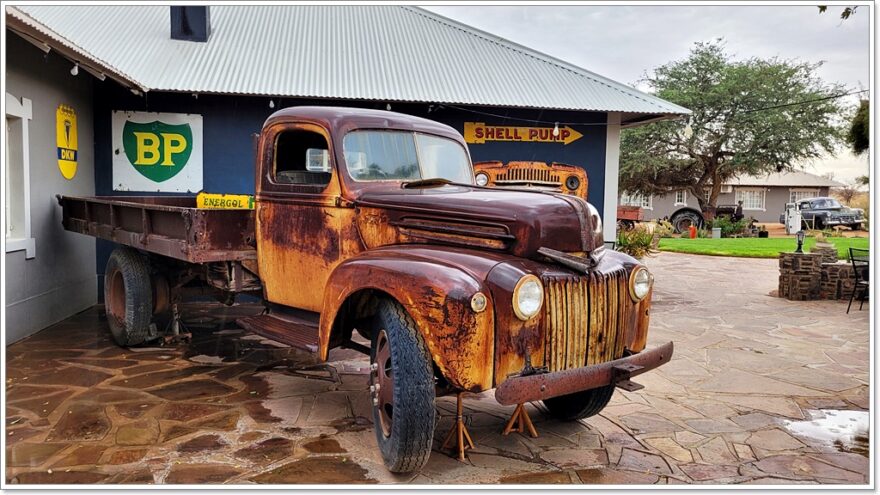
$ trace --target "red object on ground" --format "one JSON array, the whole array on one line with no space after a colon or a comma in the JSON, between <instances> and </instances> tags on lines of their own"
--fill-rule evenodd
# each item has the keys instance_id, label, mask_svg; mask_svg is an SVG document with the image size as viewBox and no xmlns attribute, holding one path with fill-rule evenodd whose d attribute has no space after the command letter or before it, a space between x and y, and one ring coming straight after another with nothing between
<instances>
[{"instance_id":1,"label":"red object on ground","mask_svg":"<svg viewBox=\"0 0 880 495\"><path fill-rule=\"evenodd\" d=\"M695 226L691 225L689 228L689 235L691 239L695 239L697 236L697 229Z\"/></svg>"}]
</instances>

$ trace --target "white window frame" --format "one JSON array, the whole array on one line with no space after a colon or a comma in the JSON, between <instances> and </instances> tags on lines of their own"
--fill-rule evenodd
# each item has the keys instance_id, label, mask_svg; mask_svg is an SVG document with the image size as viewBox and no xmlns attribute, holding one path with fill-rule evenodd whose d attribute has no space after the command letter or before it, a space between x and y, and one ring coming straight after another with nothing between
<instances>
[{"instance_id":1,"label":"white window frame","mask_svg":"<svg viewBox=\"0 0 880 495\"><path fill-rule=\"evenodd\" d=\"M720 189L720 193L723 194L728 194L733 192L733 186L731 185L723 184Z\"/></svg>"},{"instance_id":2,"label":"white window frame","mask_svg":"<svg viewBox=\"0 0 880 495\"><path fill-rule=\"evenodd\" d=\"M652 202L652 195L633 194L623 193L620 197L620 204L627 206L638 206L645 209L651 210L653 209Z\"/></svg>"},{"instance_id":3,"label":"white window frame","mask_svg":"<svg viewBox=\"0 0 880 495\"><path fill-rule=\"evenodd\" d=\"M681 189L674 192L674 206L687 206L687 190ZM679 193L682 197L679 202Z\"/></svg>"},{"instance_id":4,"label":"white window frame","mask_svg":"<svg viewBox=\"0 0 880 495\"><path fill-rule=\"evenodd\" d=\"M3 225L6 253L24 250L26 259L31 259L35 257L35 240L31 235L30 187L29 160L29 122L32 118L32 103L30 99L26 98L19 99L8 92L5 95L5 126L10 118L21 120L21 142L22 180L17 184L5 184L9 179L5 169L8 163L4 163L4 193L11 187L20 187L22 191L22 198L23 206L22 210L24 231L21 236L10 238L6 237L6 211L3 215ZM5 141L8 134L4 128L4 148L8 150L8 145ZM4 161L8 157L4 155Z\"/></svg>"},{"instance_id":5,"label":"white window frame","mask_svg":"<svg viewBox=\"0 0 880 495\"><path fill-rule=\"evenodd\" d=\"M805 199L819 196L819 190L814 188L789 188L790 195L789 202L794 203L798 203L802 200ZM795 193L811 193L798 198L794 197Z\"/></svg>"},{"instance_id":6,"label":"white window frame","mask_svg":"<svg viewBox=\"0 0 880 495\"><path fill-rule=\"evenodd\" d=\"M761 195L761 207L757 208L749 207L744 203L747 203L743 200L743 211L766 211L766 188L754 187L737 187L735 191L735 199L736 203L743 199L739 194L742 192L759 192Z\"/></svg>"}]
</instances>

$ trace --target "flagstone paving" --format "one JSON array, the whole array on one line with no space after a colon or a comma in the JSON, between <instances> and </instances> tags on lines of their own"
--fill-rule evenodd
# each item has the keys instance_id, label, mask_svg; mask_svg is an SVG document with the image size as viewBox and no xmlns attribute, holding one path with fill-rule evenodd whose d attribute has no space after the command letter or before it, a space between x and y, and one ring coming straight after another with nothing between
<instances>
[{"instance_id":1,"label":"flagstone paving","mask_svg":"<svg viewBox=\"0 0 880 495\"><path fill-rule=\"evenodd\" d=\"M656 277L649 346L673 339L677 348L670 364L636 379L647 387L637 392L617 391L609 406L598 416L567 424L545 418L539 403L527 406L541 436L499 435L513 408L497 405L491 392L465 398L465 415L476 447L462 463L438 449L455 413L453 398L439 398L435 450L422 472L403 476L387 473L376 449L367 390L368 360L353 351L333 351L327 364L236 328L234 317L261 310L252 306L187 305L185 317L195 335L192 344L169 347L122 349L112 344L99 308L86 311L7 348L6 417L6 482L13 484L82 483L171 484L336 483L693 484L867 484L867 429L844 436L803 437L785 426L818 418L824 409L866 411L869 401L868 310L845 313L845 303L829 301L793 302L770 296L777 283L776 261L663 254L646 260Z\"/></svg>"}]
</instances>

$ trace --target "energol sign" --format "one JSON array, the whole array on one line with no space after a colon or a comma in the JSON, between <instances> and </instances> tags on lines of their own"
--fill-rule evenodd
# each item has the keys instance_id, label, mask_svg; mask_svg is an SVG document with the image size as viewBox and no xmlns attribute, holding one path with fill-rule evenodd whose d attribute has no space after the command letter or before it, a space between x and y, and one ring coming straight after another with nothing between
<instances>
[{"instance_id":1,"label":"energol sign","mask_svg":"<svg viewBox=\"0 0 880 495\"><path fill-rule=\"evenodd\" d=\"M201 190L203 181L202 144L202 119L201 115L113 111L113 189L120 191L194 192Z\"/></svg>"}]
</instances>

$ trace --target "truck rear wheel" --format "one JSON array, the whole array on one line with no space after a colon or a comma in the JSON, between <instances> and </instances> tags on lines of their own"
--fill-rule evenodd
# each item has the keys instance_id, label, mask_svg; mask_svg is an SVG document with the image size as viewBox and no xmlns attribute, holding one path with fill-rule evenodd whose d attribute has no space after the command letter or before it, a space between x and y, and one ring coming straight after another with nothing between
<instances>
[{"instance_id":1,"label":"truck rear wheel","mask_svg":"<svg viewBox=\"0 0 880 495\"><path fill-rule=\"evenodd\" d=\"M615 390L615 384L603 387L589 390L544 400L543 403L553 417L561 420L568 421L583 419L597 414L603 410L609 402Z\"/></svg>"},{"instance_id":2,"label":"truck rear wheel","mask_svg":"<svg viewBox=\"0 0 880 495\"><path fill-rule=\"evenodd\" d=\"M145 343L150 333L150 327L153 311L151 279L147 260L133 249L124 247L116 249L112 252L106 265L104 286L105 306L111 333L116 343L121 346L133 346Z\"/></svg>"},{"instance_id":3,"label":"truck rear wheel","mask_svg":"<svg viewBox=\"0 0 880 495\"><path fill-rule=\"evenodd\" d=\"M380 304L372 331L371 367L371 397L373 401L373 421L378 444L386 466L391 472L402 473L417 471L427 462L431 451L435 421L435 392L432 362L423 339L412 319L398 303L385 299Z\"/></svg>"}]
</instances>

